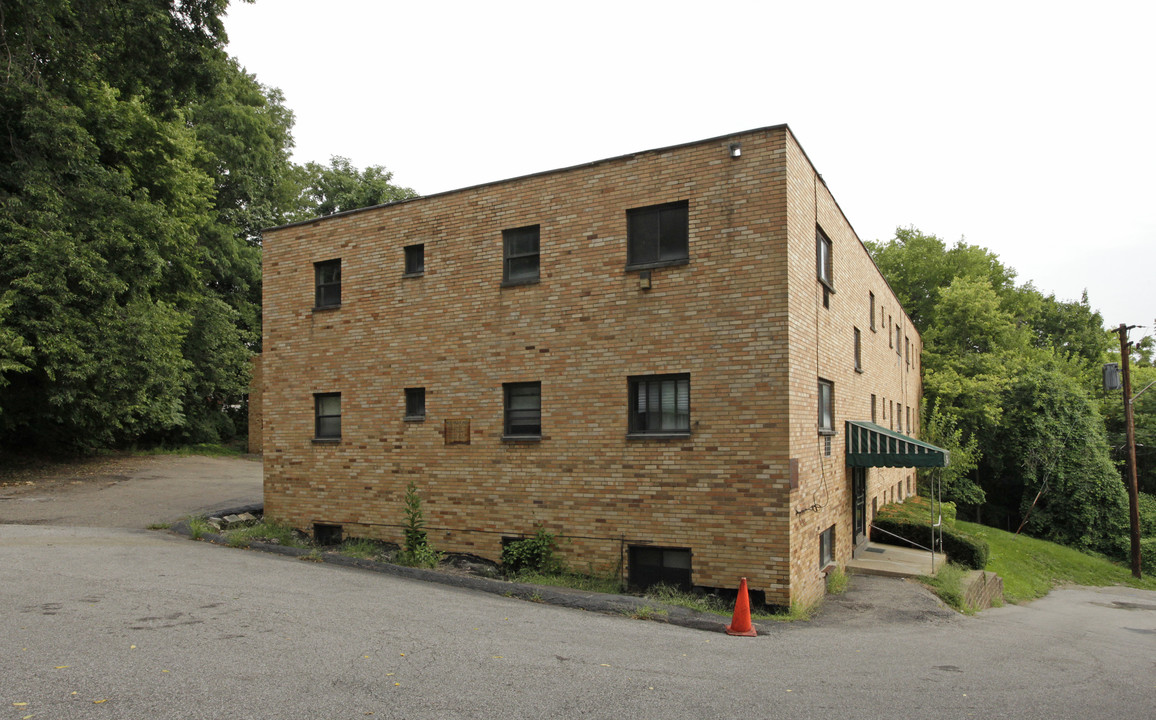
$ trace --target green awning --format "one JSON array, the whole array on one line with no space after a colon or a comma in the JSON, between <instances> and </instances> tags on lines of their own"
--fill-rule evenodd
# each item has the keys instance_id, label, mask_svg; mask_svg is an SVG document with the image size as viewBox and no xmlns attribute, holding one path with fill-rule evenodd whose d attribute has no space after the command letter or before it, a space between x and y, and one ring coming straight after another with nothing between
<instances>
[{"instance_id":1,"label":"green awning","mask_svg":"<svg viewBox=\"0 0 1156 720\"><path fill-rule=\"evenodd\" d=\"M950 457L949 451L893 431L871 422L859 421L846 421L847 439L846 465L853 467L944 467L948 465Z\"/></svg>"}]
</instances>

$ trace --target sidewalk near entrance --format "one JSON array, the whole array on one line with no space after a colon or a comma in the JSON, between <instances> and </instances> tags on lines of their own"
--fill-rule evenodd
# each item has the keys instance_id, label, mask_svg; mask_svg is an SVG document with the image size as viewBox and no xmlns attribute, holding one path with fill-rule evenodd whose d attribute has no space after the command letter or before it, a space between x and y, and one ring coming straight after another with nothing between
<instances>
[{"instance_id":1,"label":"sidewalk near entrance","mask_svg":"<svg viewBox=\"0 0 1156 720\"><path fill-rule=\"evenodd\" d=\"M933 554L929 551L866 541L862 547L858 548L847 565L848 570L854 574L901 578L909 578L924 575L933 575L946 560L943 554Z\"/></svg>"}]
</instances>

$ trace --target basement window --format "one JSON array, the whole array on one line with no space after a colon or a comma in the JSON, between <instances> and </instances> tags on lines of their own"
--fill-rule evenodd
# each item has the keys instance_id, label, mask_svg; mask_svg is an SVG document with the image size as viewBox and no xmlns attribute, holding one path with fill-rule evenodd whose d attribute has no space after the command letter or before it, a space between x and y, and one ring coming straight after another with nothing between
<instances>
[{"instance_id":1,"label":"basement window","mask_svg":"<svg viewBox=\"0 0 1156 720\"><path fill-rule=\"evenodd\" d=\"M835 525L832 525L821 533L819 537L819 567L821 570L834 563L835 531Z\"/></svg>"},{"instance_id":2,"label":"basement window","mask_svg":"<svg viewBox=\"0 0 1156 720\"><path fill-rule=\"evenodd\" d=\"M634 587L644 589L660 583L687 590L691 590L691 549L642 546L629 546L629 584Z\"/></svg>"},{"instance_id":3,"label":"basement window","mask_svg":"<svg viewBox=\"0 0 1156 720\"><path fill-rule=\"evenodd\" d=\"M342 525L338 524L322 523L314 523L313 530L314 542L318 545L335 545L340 544L343 540L343 530Z\"/></svg>"}]
</instances>

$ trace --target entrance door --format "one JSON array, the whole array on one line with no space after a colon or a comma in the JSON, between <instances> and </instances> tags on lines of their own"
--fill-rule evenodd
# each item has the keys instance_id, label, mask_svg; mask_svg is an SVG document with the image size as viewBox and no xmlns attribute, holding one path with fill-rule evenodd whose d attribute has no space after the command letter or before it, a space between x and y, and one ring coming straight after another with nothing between
<instances>
[{"instance_id":1,"label":"entrance door","mask_svg":"<svg viewBox=\"0 0 1156 720\"><path fill-rule=\"evenodd\" d=\"M867 473L866 468L854 467L852 471L852 496L854 545L858 546L866 537L867 528L866 519L866 483Z\"/></svg>"}]
</instances>

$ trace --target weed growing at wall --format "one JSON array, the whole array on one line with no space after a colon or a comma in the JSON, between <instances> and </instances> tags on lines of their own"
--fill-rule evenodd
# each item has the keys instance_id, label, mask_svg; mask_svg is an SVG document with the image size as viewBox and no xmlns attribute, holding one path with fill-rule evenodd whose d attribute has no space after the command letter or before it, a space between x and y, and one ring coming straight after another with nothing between
<instances>
[{"instance_id":1,"label":"weed growing at wall","mask_svg":"<svg viewBox=\"0 0 1156 720\"><path fill-rule=\"evenodd\" d=\"M442 553L436 550L428 541L421 498L417 491L416 483L410 480L405 497L405 524L404 528L405 544L395 559L400 564L412 567L436 567L442 559Z\"/></svg>"}]
</instances>

